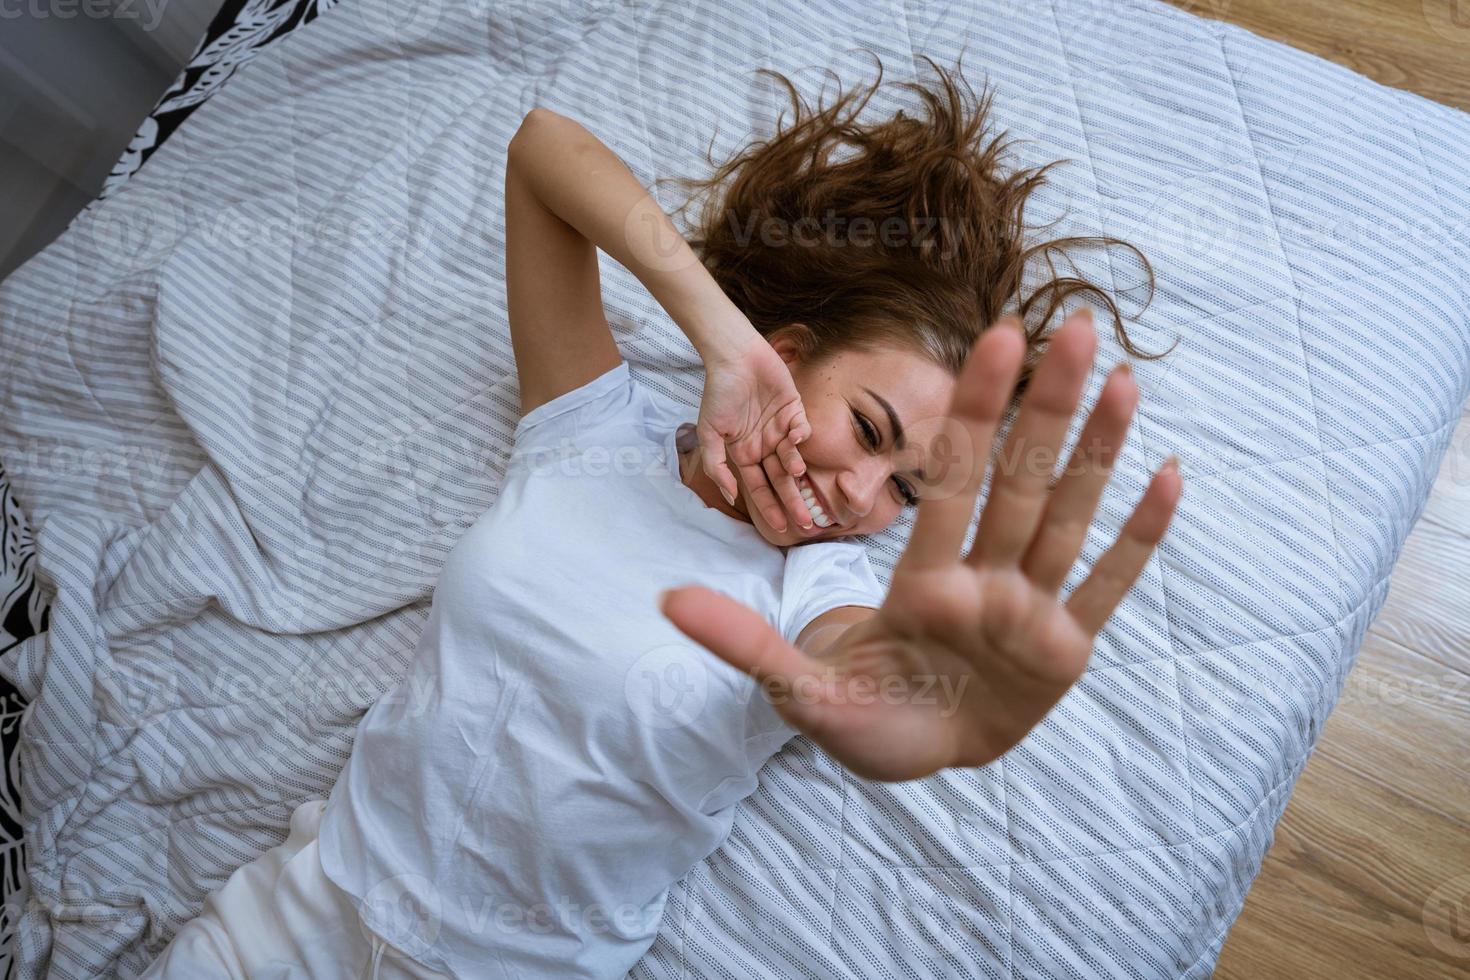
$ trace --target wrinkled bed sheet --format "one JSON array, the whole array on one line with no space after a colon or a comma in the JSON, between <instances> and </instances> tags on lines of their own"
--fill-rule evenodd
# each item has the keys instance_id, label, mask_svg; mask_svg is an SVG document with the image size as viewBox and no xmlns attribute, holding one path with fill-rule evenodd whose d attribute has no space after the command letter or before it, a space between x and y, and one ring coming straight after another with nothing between
<instances>
[{"instance_id":1,"label":"wrinkled bed sheet","mask_svg":"<svg viewBox=\"0 0 1470 980\"><path fill-rule=\"evenodd\" d=\"M872 77L860 45L880 52L889 78L930 76L918 53L950 64L963 46L969 80L997 85L996 120L1019 137L1017 163L1067 158L1028 215L1061 233L1111 233L1139 245L1159 270L1159 293L1132 332L1149 351L1181 343L1165 360L1135 363L1142 407L1068 590L1112 538L1164 456L1180 453L1187 487L1170 535L1101 637L1088 675L1023 744L994 765L894 786L854 779L802 738L770 760L731 837L673 890L658 942L632 973L638 977L1207 977L1419 514L1470 385L1470 117L1239 30L1156 3L810 2L391 4L343 3L261 55L184 125L141 171L0 287L0 452L37 533L38 574L54 593L49 629L8 654L2 668L31 700L20 745L30 887L18 934L23 977L134 976L233 869L284 839L296 803L326 793L348 755L357 718L406 669L447 549L495 499L519 405L504 306L502 184L505 146L524 113L537 103L577 117L614 148L641 179L694 173L775 124L784 93L755 67L782 69L814 100L829 64L847 84ZM606 313L636 377L693 406L701 386L695 352L632 276L603 256ZM1143 273L1129 255L1084 254L1081 269L1132 297ZM867 542L885 584L910 527L905 522ZM1104 336L1087 398L1122 352ZM869 104L872 115L918 104L896 88Z\"/></svg>"}]
</instances>

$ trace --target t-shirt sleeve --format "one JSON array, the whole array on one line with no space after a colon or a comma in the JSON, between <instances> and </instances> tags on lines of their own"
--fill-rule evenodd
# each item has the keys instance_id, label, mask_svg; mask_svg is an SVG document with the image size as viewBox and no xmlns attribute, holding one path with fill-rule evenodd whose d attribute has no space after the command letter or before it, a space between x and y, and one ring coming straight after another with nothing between
<instances>
[{"instance_id":1,"label":"t-shirt sleeve","mask_svg":"<svg viewBox=\"0 0 1470 980\"><path fill-rule=\"evenodd\" d=\"M779 632L794 645L802 630L819 615L840 606L855 605L879 608L887 592L872 571L864 545L855 540L834 540L794 546L788 549L778 621Z\"/></svg>"},{"instance_id":2,"label":"t-shirt sleeve","mask_svg":"<svg viewBox=\"0 0 1470 980\"><path fill-rule=\"evenodd\" d=\"M575 440L604 424L629 413L638 394L626 360L621 360L618 365L579 387L565 392L537 406L522 416L512 435L511 459L534 454L557 451L566 440Z\"/></svg>"}]
</instances>

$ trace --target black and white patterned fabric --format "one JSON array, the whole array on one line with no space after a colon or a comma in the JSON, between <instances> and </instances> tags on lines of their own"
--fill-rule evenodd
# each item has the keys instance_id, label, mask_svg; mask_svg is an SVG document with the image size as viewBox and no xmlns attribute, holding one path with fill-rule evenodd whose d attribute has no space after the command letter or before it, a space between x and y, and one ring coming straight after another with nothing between
<instances>
[{"instance_id":1,"label":"black and white patterned fabric","mask_svg":"<svg viewBox=\"0 0 1470 980\"><path fill-rule=\"evenodd\" d=\"M338 0L225 0L188 63L142 124L104 183L99 201L120 188L189 116L264 48L315 19L320 11L330 8ZM20 817L20 775L17 748L20 720L26 702L10 683L0 676L0 750L3 754L3 771L0 775L0 958L0 980L10 980L15 974L12 948L18 910L24 903L24 850ZM0 556L0 656L25 639L47 628L48 602L34 575L34 543L26 517L11 491L10 482L0 458L0 505L4 515L3 552Z\"/></svg>"},{"instance_id":2,"label":"black and white patterned fabric","mask_svg":"<svg viewBox=\"0 0 1470 980\"><path fill-rule=\"evenodd\" d=\"M225 0L191 59L142 124L106 180L98 199L106 198L131 177L193 111L216 93L242 67L268 46L316 18L319 13L331 7L339 0Z\"/></svg>"},{"instance_id":3,"label":"black and white patterned fabric","mask_svg":"<svg viewBox=\"0 0 1470 980\"><path fill-rule=\"evenodd\" d=\"M19 910L24 904L24 854L20 807L18 742L20 721L25 702L15 687L0 677L0 743L3 747L3 784L0 788L0 885L5 897L0 909L0 975L8 980L14 973L11 949ZM0 516L4 516L0 534L0 657L27 638L47 629L48 602L34 575L35 547L29 523L11 490L3 459L0 459Z\"/></svg>"}]
</instances>

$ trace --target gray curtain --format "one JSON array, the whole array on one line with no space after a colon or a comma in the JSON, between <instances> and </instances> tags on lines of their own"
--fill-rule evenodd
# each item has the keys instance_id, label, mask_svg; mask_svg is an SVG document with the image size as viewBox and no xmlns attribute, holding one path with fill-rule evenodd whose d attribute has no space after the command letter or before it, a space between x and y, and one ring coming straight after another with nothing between
<instances>
[{"instance_id":1,"label":"gray curtain","mask_svg":"<svg viewBox=\"0 0 1470 980\"><path fill-rule=\"evenodd\" d=\"M222 0L0 0L0 278L6 275L59 234L81 208L95 197L115 161L190 55Z\"/></svg>"}]
</instances>

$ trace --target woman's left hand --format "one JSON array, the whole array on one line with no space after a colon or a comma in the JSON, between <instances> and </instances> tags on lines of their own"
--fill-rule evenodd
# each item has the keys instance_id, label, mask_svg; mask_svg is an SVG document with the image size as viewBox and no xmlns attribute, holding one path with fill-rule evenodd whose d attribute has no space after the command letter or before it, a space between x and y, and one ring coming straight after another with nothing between
<instances>
[{"instance_id":1,"label":"woman's left hand","mask_svg":"<svg viewBox=\"0 0 1470 980\"><path fill-rule=\"evenodd\" d=\"M796 445L811 433L796 385L783 358L741 315L742 328L731 332L741 340L704 358L706 378L696 426L704 469L732 504L739 489L732 466L739 471L750 494L752 504L762 512L768 524L778 532L787 530L788 513L809 527L810 517L795 480L806 470Z\"/></svg>"},{"instance_id":2,"label":"woman's left hand","mask_svg":"<svg viewBox=\"0 0 1470 980\"><path fill-rule=\"evenodd\" d=\"M962 490L921 500L910 542L898 563L882 606L815 657L789 643L759 614L723 594L698 586L669 590L661 608L680 630L731 664L755 676L782 717L859 776L892 781L921 778L949 766L979 766L993 761L1023 738L1083 674L1097 634L1137 578L1167 529L1183 486L1176 465L1165 464L1154 476L1129 520L1087 577L1064 602L1057 595L1080 550L1135 408L1138 390L1127 371L1112 372L1062 475L1050 486L1055 461L1081 393L1096 344L1090 314L1071 317L1051 340L999 457L972 549L961 553L989 454L1023 359L1025 338L1015 320L983 332L960 377L949 418L975 452Z\"/></svg>"}]
</instances>

